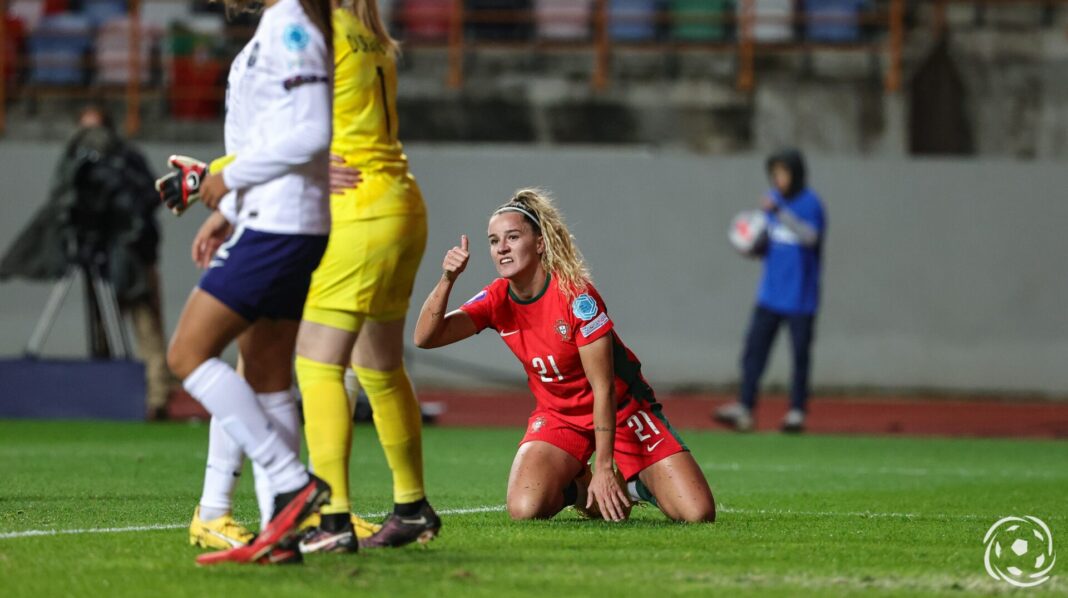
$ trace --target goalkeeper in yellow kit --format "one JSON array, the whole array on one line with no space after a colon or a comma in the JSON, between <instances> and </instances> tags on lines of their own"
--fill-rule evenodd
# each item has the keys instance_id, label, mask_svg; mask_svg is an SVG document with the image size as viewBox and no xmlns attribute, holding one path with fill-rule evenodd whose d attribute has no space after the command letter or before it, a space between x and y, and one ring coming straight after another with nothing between
<instances>
[{"instance_id":1,"label":"goalkeeper in yellow kit","mask_svg":"<svg viewBox=\"0 0 1068 598\"><path fill-rule=\"evenodd\" d=\"M372 406L377 433L393 475L395 509L373 536L359 539L359 547L400 546L417 540L425 542L437 535L442 523L426 500L423 481L420 410L403 363L403 330L410 294L427 239L426 213L420 189L411 174L397 137L398 125L395 103L397 45L383 26L375 0L349 0L333 11L335 66L331 183L331 232L328 247L312 280L297 341L296 373L303 400L305 431L312 467L333 489L332 501L322 509L319 525L307 533L300 544L302 552L352 552L358 547L350 511L348 470L352 431L352 413L344 385L344 370L350 363Z\"/></svg>"},{"instance_id":2,"label":"goalkeeper in yellow kit","mask_svg":"<svg viewBox=\"0 0 1068 598\"><path fill-rule=\"evenodd\" d=\"M436 537L442 523L426 500L423 482L420 410L403 364L403 328L413 283L427 241L426 213L420 189L408 171L407 160L397 139L396 94L396 44L382 24L375 0L349 0L333 10L335 68L330 178L332 223L328 247L312 280L298 336L296 370L303 401L305 431L312 468L333 490L332 499L301 540L301 552L354 552L359 547L399 546ZM381 527L351 515L348 474L353 415L344 386L344 370L350 363L372 406L376 430L393 474L395 508ZM214 476L210 455L204 494L223 507L209 517L202 517L203 496L190 528L190 543L218 549L249 542L252 535L229 516L229 503L240 469L240 453L230 456L237 462ZM204 233L207 222L194 242L194 262L199 246L203 268L226 236ZM211 446L219 453L232 452L224 435L213 435ZM270 495L257 478L257 494ZM216 161L220 168L234 157L229 156Z\"/></svg>"}]
</instances>

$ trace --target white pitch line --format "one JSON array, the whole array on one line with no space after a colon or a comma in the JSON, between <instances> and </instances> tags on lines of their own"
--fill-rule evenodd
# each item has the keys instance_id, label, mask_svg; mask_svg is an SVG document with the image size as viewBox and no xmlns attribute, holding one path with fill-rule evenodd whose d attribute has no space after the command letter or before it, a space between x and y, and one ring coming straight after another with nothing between
<instances>
[{"instance_id":1,"label":"white pitch line","mask_svg":"<svg viewBox=\"0 0 1068 598\"><path fill-rule=\"evenodd\" d=\"M20 532L14 532L0 533L0 539L4 539L62 535L73 535L107 533L119 533L177 529L186 527L186 524L162 524L158 525L106 528L92 528L65 530L28 530Z\"/></svg>"},{"instance_id":2,"label":"white pitch line","mask_svg":"<svg viewBox=\"0 0 1068 598\"><path fill-rule=\"evenodd\" d=\"M162 524L142 526L74 529L64 530L30 530L15 532L0 533L0 539L8 539L62 535L75 535L113 533L123 533L149 531L181 529L189 525L182 522L182 524ZM495 512L501 512L506 509L506 505L495 505L466 508L450 509L439 511L439 515L460 515ZM386 516L388 512L372 513L361 515L367 518L376 519Z\"/></svg>"},{"instance_id":3,"label":"white pitch line","mask_svg":"<svg viewBox=\"0 0 1068 598\"><path fill-rule=\"evenodd\" d=\"M768 509L733 508L720 505L716 508L721 514L817 517L873 518L908 519L925 518L959 520L986 520L992 517L981 515L950 515L935 513L881 512L851 511L842 512L830 511L803 511ZM0 539L15 539L19 538L64 535L75 535L109 533L120 533L182 529L188 526L188 523L107 528L93 528L62 530L34 530L0 533ZM489 505L475 507L440 510L439 515L462 515L484 513L502 512L506 510L506 505ZM363 517L374 519L386 516L388 512L362 514Z\"/></svg>"}]
</instances>

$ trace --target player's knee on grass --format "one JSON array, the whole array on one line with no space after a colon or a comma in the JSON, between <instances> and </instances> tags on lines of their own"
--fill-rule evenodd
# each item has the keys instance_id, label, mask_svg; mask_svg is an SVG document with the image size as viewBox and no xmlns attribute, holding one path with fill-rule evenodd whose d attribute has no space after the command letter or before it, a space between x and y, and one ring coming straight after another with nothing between
<instances>
[{"instance_id":1,"label":"player's knee on grass","mask_svg":"<svg viewBox=\"0 0 1068 598\"><path fill-rule=\"evenodd\" d=\"M645 488L635 488L642 499L650 500L643 493L651 495L653 504L656 504L665 515L674 521L691 523L714 522L716 516L715 501L710 488L699 466L690 453L685 451L677 453L654 464L641 472L637 485Z\"/></svg>"},{"instance_id":2,"label":"player's knee on grass","mask_svg":"<svg viewBox=\"0 0 1068 598\"><path fill-rule=\"evenodd\" d=\"M711 523L715 521L716 511L714 500L710 494L706 496L679 496L670 501L661 500L659 505L661 509L670 519L682 523Z\"/></svg>"},{"instance_id":3,"label":"player's knee on grass","mask_svg":"<svg viewBox=\"0 0 1068 598\"><path fill-rule=\"evenodd\" d=\"M516 520L548 519L557 514L562 509L562 494L560 499L553 501L547 497L524 493L517 496L509 496L507 500L507 509L511 519Z\"/></svg>"},{"instance_id":4,"label":"player's knee on grass","mask_svg":"<svg viewBox=\"0 0 1068 598\"><path fill-rule=\"evenodd\" d=\"M702 504L698 505L692 505L682 511L676 520L685 523L711 523L715 522L716 516L716 512L714 504Z\"/></svg>"}]
</instances>

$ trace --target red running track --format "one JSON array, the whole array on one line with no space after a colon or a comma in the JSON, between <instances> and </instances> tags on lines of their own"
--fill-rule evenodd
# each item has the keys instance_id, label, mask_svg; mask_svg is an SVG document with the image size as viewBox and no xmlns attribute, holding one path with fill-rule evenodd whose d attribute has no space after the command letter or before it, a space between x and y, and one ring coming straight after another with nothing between
<instances>
[{"instance_id":1,"label":"red running track","mask_svg":"<svg viewBox=\"0 0 1068 598\"><path fill-rule=\"evenodd\" d=\"M840 434L1048 438L1053 439L1068 438L1068 401L928 399L909 397L836 397L830 398L812 398L806 427L809 433ZM418 392L422 403L436 403L445 410L437 419L438 425L453 426L523 427L533 407L533 399L528 393L520 391L490 391L429 390ZM662 395L663 410L675 428L682 429L726 429L711 420L712 409L734 398L721 394ZM775 431L788 406L784 397L772 395L762 398L756 421L758 431ZM175 396L169 411L173 419L203 418L207 416L197 403L187 396Z\"/></svg>"},{"instance_id":2,"label":"red running track","mask_svg":"<svg viewBox=\"0 0 1068 598\"><path fill-rule=\"evenodd\" d=\"M810 433L942 436L1068 438L1068 402L1052 402L1009 400L954 400L899 397L837 397L831 398L815 398L810 402L806 428ZM533 407L533 399L529 394L520 392L494 392L426 391L420 393L420 401L440 402L446 409L437 422L447 426L524 426ZM727 429L711 420L710 415L715 407L733 400L732 396L707 394L697 395L663 395L664 411L674 427L681 429ZM788 405L783 396L763 397L755 418L757 431L776 431Z\"/></svg>"}]
</instances>

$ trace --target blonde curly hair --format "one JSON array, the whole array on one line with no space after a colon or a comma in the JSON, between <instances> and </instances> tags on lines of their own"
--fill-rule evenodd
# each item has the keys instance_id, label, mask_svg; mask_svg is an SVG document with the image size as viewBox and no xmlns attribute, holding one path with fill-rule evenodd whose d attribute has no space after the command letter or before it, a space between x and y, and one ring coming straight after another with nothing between
<instances>
[{"instance_id":1,"label":"blonde curly hair","mask_svg":"<svg viewBox=\"0 0 1068 598\"><path fill-rule=\"evenodd\" d=\"M568 301L585 291L590 281L590 274L584 258L568 228L561 212L557 209L549 192L540 188L527 188L516 191L511 200L495 209L493 216L508 211L520 212L533 229L535 234L543 237L544 249L540 259L543 268L557 279L558 287Z\"/></svg>"}]
</instances>

